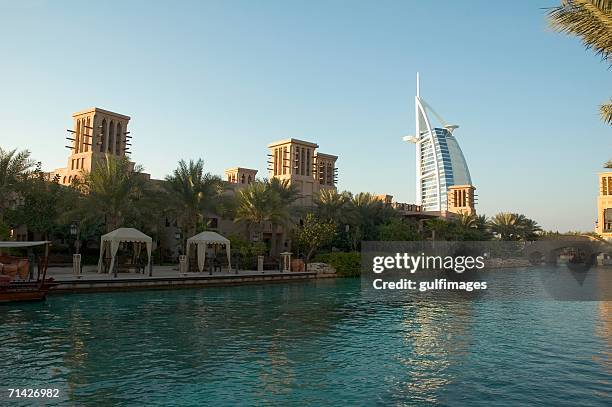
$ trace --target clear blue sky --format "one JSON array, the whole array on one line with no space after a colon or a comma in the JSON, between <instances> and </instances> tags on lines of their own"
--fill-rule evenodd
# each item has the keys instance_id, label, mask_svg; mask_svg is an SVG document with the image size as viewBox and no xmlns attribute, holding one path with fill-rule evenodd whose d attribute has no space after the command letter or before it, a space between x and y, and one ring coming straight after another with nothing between
<instances>
[{"instance_id":1,"label":"clear blue sky","mask_svg":"<svg viewBox=\"0 0 612 407\"><path fill-rule=\"evenodd\" d=\"M517 211L533 218L549 230L592 229L596 215L597 173L605 160L612 157L612 130L598 119L597 106L612 95L612 74L596 55L584 50L579 41L547 30L543 8L558 4L558 0L502 2L480 1L286 1L144 2L0 1L0 145L5 148L26 148L49 169L65 166L68 151L63 147L72 112L95 106L132 116L130 130L134 137L132 158L158 179L171 172L179 158L204 158L208 170L221 175L224 168L238 165L255 168L264 176L268 141L291 137L318 142L321 151L339 155L339 189L393 194L399 201L414 201L414 148L400 139L414 131L415 71L421 71L421 95L448 121L462 126L455 133L467 158L480 201L477 211L491 215L498 211Z\"/></svg>"}]
</instances>

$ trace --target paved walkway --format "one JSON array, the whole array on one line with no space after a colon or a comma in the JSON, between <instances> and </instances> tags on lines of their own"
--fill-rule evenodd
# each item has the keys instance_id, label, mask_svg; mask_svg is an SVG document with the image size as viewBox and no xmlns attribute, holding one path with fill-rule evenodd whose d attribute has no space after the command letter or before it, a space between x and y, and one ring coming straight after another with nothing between
<instances>
[{"instance_id":1,"label":"paved walkway","mask_svg":"<svg viewBox=\"0 0 612 407\"><path fill-rule=\"evenodd\" d=\"M217 271L210 275L208 271L202 272L179 273L177 266L153 266L152 278L174 279L178 278L185 279L191 279L227 277L256 276L265 276L295 274L290 272L281 273L277 270L267 270L262 273L254 270L240 270L237 274L235 270L229 271L225 268L221 272ZM84 266L82 274L78 276L74 274L71 267L50 267L47 272L47 277L52 277L57 281L78 281L101 280L105 279L112 280L144 280L151 279L148 274L128 273L122 272L117 274L116 279L113 274L97 273L97 266Z\"/></svg>"}]
</instances>

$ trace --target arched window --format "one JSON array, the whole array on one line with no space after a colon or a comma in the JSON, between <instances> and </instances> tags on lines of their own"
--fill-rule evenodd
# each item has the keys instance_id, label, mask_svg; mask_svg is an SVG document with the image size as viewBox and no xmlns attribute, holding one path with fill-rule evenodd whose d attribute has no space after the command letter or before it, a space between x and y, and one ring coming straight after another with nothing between
<instances>
[{"instance_id":1,"label":"arched window","mask_svg":"<svg viewBox=\"0 0 612 407\"><path fill-rule=\"evenodd\" d=\"M61 183L66 184L67 177L65 175L63 178L63 182Z\"/></svg>"},{"instance_id":2,"label":"arched window","mask_svg":"<svg viewBox=\"0 0 612 407\"><path fill-rule=\"evenodd\" d=\"M99 150L100 152L104 152L104 147L106 139L106 128L107 124L106 119L103 119L102 122L100 134L99 146Z\"/></svg>"},{"instance_id":3,"label":"arched window","mask_svg":"<svg viewBox=\"0 0 612 407\"><path fill-rule=\"evenodd\" d=\"M86 127L84 132L88 137L85 137L83 141L84 141L84 151L87 152L89 151L89 145L87 144L91 144L91 137L89 137L90 132L93 129L88 128L91 127L91 119L89 116L86 121ZM93 147L92 145L92 149L93 151Z\"/></svg>"},{"instance_id":4,"label":"arched window","mask_svg":"<svg viewBox=\"0 0 612 407\"><path fill-rule=\"evenodd\" d=\"M278 167L279 165L279 149L277 148L275 149L274 150L273 169L273 174L275 175L279 175Z\"/></svg>"},{"instance_id":5,"label":"arched window","mask_svg":"<svg viewBox=\"0 0 612 407\"><path fill-rule=\"evenodd\" d=\"M116 132L116 137L115 135L116 143L115 148L116 154L121 155L123 155L124 152L122 148L122 128L121 123L117 123Z\"/></svg>"},{"instance_id":6,"label":"arched window","mask_svg":"<svg viewBox=\"0 0 612 407\"><path fill-rule=\"evenodd\" d=\"M244 184L245 182L245 176L243 173L241 176L241 184Z\"/></svg>"},{"instance_id":7,"label":"arched window","mask_svg":"<svg viewBox=\"0 0 612 407\"><path fill-rule=\"evenodd\" d=\"M111 154L115 152L113 150L115 146L115 125L114 121L110 121L109 131L108 148L107 152L111 153Z\"/></svg>"},{"instance_id":8,"label":"arched window","mask_svg":"<svg viewBox=\"0 0 612 407\"><path fill-rule=\"evenodd\" d=\"M282 152L282 157L281 161L282 169L282 174L286 174L286 172L287 168L285 164L285 160L287 156L287 147L283 147ZM293 163L289 162L289 166L292 166L292 164ZM290 158L289 156L289 160L290 162Z\"/></svg>"},{"instance_id":9,"label":"arched window","mask_svg":"<svg viewBox=\"0 0 612 407\"><path fill-rule=\"evenodd\" d=\"M81 126L81 121L79 118L77 121L76 129L76 133L74 133L75 140L74 143L74 154L79 153L80 140Z\"/></svg>"},{"instance_id":10,"label":"arched window","mask_svg":"<svg viewBox=\"0 0 612 407\"><path fill-rule=\"evenodd\" d=\"M248 184L251 184L252 182L252 177L250 174L248 177Z\"/></svg>"}]
</instances>

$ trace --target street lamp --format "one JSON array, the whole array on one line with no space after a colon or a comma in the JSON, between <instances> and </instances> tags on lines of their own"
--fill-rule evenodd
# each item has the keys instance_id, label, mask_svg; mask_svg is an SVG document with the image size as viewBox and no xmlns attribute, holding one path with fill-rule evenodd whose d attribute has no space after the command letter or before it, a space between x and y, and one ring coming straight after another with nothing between
<instances>
[{"instance_id":1,"label":"street lamp","mask_svg":"<svg viewBox=\"0 0 612 407\"><path fill-rule=\"evenodd\" d=\"M70 234L74 239L75 254L73 256L73 273L77 275L79 279L82 272L82 265L80 251L80 243L79 234L80 230L78 221L74 221L70 226Z\"/></svg>"},{"instance_id":2,"label":"street lamp","mask_svg":"<svg viewBox=\"0 0 612 407\"><path fill-rule=\"evenodd\" d=\"M175 233L176 245L175 247L180 259L180 255L185 253L184 249L183 244L181 241L181 232L180 230L176 230Z\"/></svg>"},{"instance_id":3,"label":"street lamp","mask_svg":"<svg viewBox=\"0 0 612 407\"><path fill-rule=\"evenodd\" d=\"M74 221L70 226L70 234L75 240L74 244L75 248L76 254L79 254L80 250L80 243L79 234L80 230L78 221Z\"/></svg>"},{"instance_id":4,"label":"street lamp","mask_svg":"<svg viewBox=\"0 0 612 407\"><path fill-rule=\"evenodd\" d=\"M350 225L348 224L346 224L344 229L345 229L346 242L350 250L352 249L352 245L350 233Z\"/></svg>"}]
</instances>

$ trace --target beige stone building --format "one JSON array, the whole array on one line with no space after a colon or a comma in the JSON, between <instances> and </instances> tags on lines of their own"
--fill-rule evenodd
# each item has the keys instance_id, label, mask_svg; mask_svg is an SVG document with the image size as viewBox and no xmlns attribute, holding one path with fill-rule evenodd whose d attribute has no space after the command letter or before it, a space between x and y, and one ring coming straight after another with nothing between
<instances>
[{"instance_id":1,"label":"beige stone building","mask_svg":"<svg viewBox=\"0 0 612 407\"><path fill-rule=\"evenodd\" d=\"M612 171L608 171L599 173L599 192L597 202L597 214L596 233L597 233L604 238L608 239L612 239Z\"/></svg>"},{"instance_id":2,"label":"beige stone building","mask_svg":"<svg viewBox=\"0 0 612 407\"><path fill-rule=\"evenodd\" d=\"M274 142L268 145L269 151L268 169L270 178L277 178L281 180L288 180L290 184L296 186L301 196L297 203L303 206L312 206L314 197L321 189L336 189L337 173L336 162L338 157L333 155L321 153L316 150L319 146L315 143L291 138Z\"/></svg>"},{"instance_id":3,"label":"beige stone building","mask_svg":"<svg viewBox=\"0 0 612 407\"><path fill-rule=\"evenodd\" d=\"M383 203L384 206L390 207L393 203L393 195L385 194L376 194L372 196L374 197L373 198Z\"/></svg>"},{"instance_id":4,"label":"beige stone building","mask_svg":"<svg viewBox=\"0 0 612 407\"><path fill-rule=\"evenodd\" d=\"M241 167L233 167L225 170L224 172L226 181L231 184L235 184L236 186L240 187L252 184L255 180L258 171L254 169L250 169Z\"/></svg>"},{"instance_id":5,"label":"beige stone building","mask_svg":"<svg viewBox=\"0 0 612 407\"><path fill-rule=\"evenodd\" d=\"M460 214L464 213L469 215L476 214L475 203L475 187L472 185L454 185L449 187L448 188L448 211L455 214Z\"/></svg>"},{"instance_id":6,"label":"beige stone building","mask_svg":"<svg viewBox=\"0 0 612 407\"><path fill-rule=\"evenodd\" d=\"M129 153L130 139L128 128L130 117L125 115L94 107L73 114L73 127L69 131L70 135L67 139L71 142L68 146L70 153L66 167L57 169L50 173L51 178L57 177L60 184L69 185L84 172L90 172L98 160L103 159L107 156L124 156Z\"/></svg>"},{"instance_id":7,"label":"beige stone building","mask_svg":"<svg viewBox=\"0 0 612 407\"><path fill-rule=\"evenodd\" d=\"M428 218L434 217L449 218L463 213L471 215L476 214L475 203L475 187L471 185L457 185L448 187L448 200L446 210L438 211L424 211L422 206L414 204L404 203L397 202L393 200L393 196L388 194L376 194L372 196L376 199L381 202L387 207L393 208L405 217Z\"/></svg>"}]
</instances>

